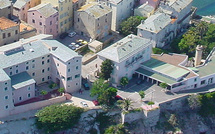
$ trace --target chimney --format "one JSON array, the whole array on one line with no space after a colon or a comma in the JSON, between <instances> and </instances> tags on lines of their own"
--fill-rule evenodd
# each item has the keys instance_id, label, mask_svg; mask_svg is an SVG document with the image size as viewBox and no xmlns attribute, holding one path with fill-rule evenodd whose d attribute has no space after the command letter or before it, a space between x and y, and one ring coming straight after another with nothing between
<instances>
[{"instance_id":1,"label":"chimney","mask_svg":"<svg viewBox=\"0 0 215 134\"><path fill-rule=\"evenodd\" d=\"M201 46L199 45L198 44L196 48L195 61L195 66L196 66L200 65L202 57L203 48L202 44Z\"/></svg>"}]
</instances>

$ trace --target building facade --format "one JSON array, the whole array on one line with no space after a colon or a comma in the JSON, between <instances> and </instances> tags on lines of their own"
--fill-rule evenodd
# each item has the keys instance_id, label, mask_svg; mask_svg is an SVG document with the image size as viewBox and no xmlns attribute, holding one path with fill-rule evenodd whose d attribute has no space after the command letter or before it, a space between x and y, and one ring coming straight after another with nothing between
<instances>
[{"instance_id":1,"label":"building facade","mask_svg":"<svg viewBox=\"0 0 215 134\"><path fill-rule=\"evenodd\" d=\"M0 0L0 17L4 17L3 16L9 19L10 19L12 14L13 10L12 2L9 0Z\"/></svg>"},{"instance_id":2,"label":"building facade","mask_svg":"<svg viewBox=\"0 0 215 134\"><path fill-rule=\"evenodd\" d=\"M111 29L111 21L112 13L111 9L108 6L96 3L91 3L81 7L80 9L75 12L74 19L74 28L77 33L81 35L89 37L93 39L101 39L109 34L109 33Z\"/></svg>"},{"instance_id":3,"label":"building facade","mask_svg":"<svg viewBox=\"0 0 215 134\"><path fill-rule=\"evenodd\" d=\"M120 85L120 79L123 77L128 77L128 79L131 79L133 74L134 74L135 70L139 68L141 63L150 59L151 54L152 50L152 45L151 40L142 38L132 34L113 44L107 48L103 50L98 53L98 58L102 61L106 60L107 59L111 60L114 66L113 73L112 71L111 78L111 82L115 85Z\"/></svg>"},{"instance_id":4,"label":"building facade","mask_svg":"<svg viewBox=\"0 0 215 134\"><path fill-rule=\"evenodd\" d=\"M18 17L19 19L24 21L27 22L27 18L28 18L27 14L28 10L29 9L40 4L41 2L41 0L18 0L14 3L13 8L13 15Z\"/></svg>"},{"instance_id":5,"label":"building facade","mask_svg":"<svg viewBox=\"0 0 215 134\"><path fill-rule=\"evenodd\" d=\"M58 34L60 34L66 32L71 29L72 25L73 9L73 4L72 0L43 0L40 2L45 3L51 3L53 7L57 10L59 15L58 18Z\"/></svg>"},{"instance_id":6,"label":"building facade","mask_svg":"<svg viewBox=\"0 0 215 134\"><path fill-rule=\"evenodd\" d=\"M4 17L0 17L0 46L5 45L10 43L15 42L19 40L19 32L20 28L19 24L16 23Z\"/></svg>"},{"instance_id":7,"label":"building facade","mask_svg":"<svg viewBox=\"0 0 215 134\"><path fill-rule=\"evenodd\" d=\"M71 93L77 91L81 88L81 61L82 57L75 52L68 48L62 44L55 40L38 40L34 37L31 37L31 39L22 40L18 42L4 46L0 47L0 60L2 64L0 66L0 75L1 73L0 82L1 92L1 96L0 103L1 101L0 117L6 116L10 114L10 110L13 110L15 104L22 102L35 97L35 92L37 91L34 86L47 82L52 81L58 84L59 86L64 88L66 92Z\"/></svg>"},{"instance_id":8,"label":"building facade","mask_svg":"<svg viewBox=\"0 0 215 134\"><path fill-rule=\"evenodd\" d=\"M134 7L134 0L111 0L107 2L109 6L112 10L112 21L111 30L115 31L119 30L119 26L122 22L122 21L126 19L132 15L133 15Z\"/></svg>"},{"instance_id":9,"label":"building facade","mask_svg":"<svg viewBox=\"0 0 215 134\"><path fill-rule=\"evenodd\" d=\"M53 8L51 4L49 3L45 4L41 4L32 8L31 7L28 11L28 20L27 22L31 25L37 29L37 34L51 34L55 39L58 35L58 17L59 15L57 10Z\"/></svg>"}]
</instances>

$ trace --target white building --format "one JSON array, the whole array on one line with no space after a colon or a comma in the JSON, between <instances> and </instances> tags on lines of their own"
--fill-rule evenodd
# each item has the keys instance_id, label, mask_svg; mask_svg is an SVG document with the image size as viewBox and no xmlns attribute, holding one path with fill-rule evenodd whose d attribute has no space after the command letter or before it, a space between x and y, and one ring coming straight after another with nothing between
<instances>
[{"instance_id":1,"label":"white building","mask_svg":"<svg viewBox=\"0 0 215 134\"><path fill-rule=\"evenodd\" d=\"M116 31L119 29L119 26L122 21L126 19L132 15L133 15L134 5L134 0L110 0L106 2L108 3L108 4L112 10L112 23L111 30ZM106 0L101 0L104 1Z\"/></svg>"},{"instance_id":2,"label":"white building","mask_svg":"<svg viewBox=\"0 0 215 134\"><path fill-rule=\"evenodd\" d=\"M163 2L165 1L160 2L159 8L157 10L154 15L153 15L148 18L137 27L138 29L137 35L140 36L144 38L150 38L154 41L153 46L154 47L164 47L165 45L170 43L174 38L175 37L186 29L189 23L190 19L191 12L192 0L170 0Z\"/></svg>"},{"instance_id":3,"label":"white building","mask_svg":"<svg viewBox=\"0 0 215 134\"><path fill-rule=\"evenodd\" d=\"M53 81L59 85L59 87L64 87L65 91L71 93L76 91L81 88L81 63L82 57L72 50L55 40L46 40L46 39L50 39L50 36L43 35L39 35L34 37L7 45L0 47L0 89L2 89L0 92L0 117L4 117L10 114L10 110L13 110L15 104L25 101L34 97L36 91L35 86L45 82ZM45 39L45 40L40 40L41 38Z\"/></svg>"},{"instance_id":4,"label":"white building","mask_svg":"<svg viewBox=\"0 0 215 134\"><path fill-rule=\"evenodd\" d=\"M98 53L98 58L103 61L106 59L108 59L112 61L114 65L114 67L113 71L111 75L111 81L115 86L115 84L118 85L120 84L120 79L125 76L131 79L134 72L139 67L141 63L150 59L152 48L151 40L142 38L131 34L119 41L114 44L103 50Z\"/></svg>"}]
</instances>

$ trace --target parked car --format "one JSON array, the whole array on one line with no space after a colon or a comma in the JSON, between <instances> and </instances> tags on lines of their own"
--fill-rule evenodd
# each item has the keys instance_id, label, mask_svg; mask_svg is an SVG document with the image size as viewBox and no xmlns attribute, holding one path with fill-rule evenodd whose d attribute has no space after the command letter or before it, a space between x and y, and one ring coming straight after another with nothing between
<instances>
[{"instance_id":1,"label":"parked car","mask_svg":"<svg viewBox=\"0 0 215 134\"><path fill-rule=\"evenodd\" d=\"M68 33L65 32L63 33L59 36L61 38L59 39L63 39L68 36Z\"/></svg>"},{"instance_id":2,"label":"parked car","mask_svg":"<svg viewBox=\"0 0 215 134\"><path fill-rule=\"evenodd\" d=\"M76 50L76 47L70 44L71 45L67 45L73 50Z\"/></svg>"},{"instance_id":3,"label":"parked car","mask_svg":"<svg viewBox=\"0 0 215 134\"><path fill-rule=\"evenodd\" d=\"M80 46L77 44L74 46L77 48Z\"/></svg>"},{"instance_id":4,"label":"parked car","mask_svg":"<svg viewBox=\"0 0 215 134\"><path fill-rule=\"evenodd\" d=\"M123 98L121 96L117 95L115 97L116 100L123 100Z\"/></svg>"},{"instance_id":5,"label":"parked car","mask_svg":"<svg viewBox=\"0 0 215 134\"><path fill-rule=\"evenodd\" d=\"M76 34L76 32L72 32L67 35L70 37L74 37Z\"/></svg>"},{"instance_id":6,"label":"parked car","mask_svg":"<svg viewBox=\"0 0 215 134\"><path fill-rule=\"evenodd\" d=\"M88 107L88 106L85 101L83 101L79 103L84 107Z\"/></svg>"},{"instance_id":7,"label":"parked car","mask_svg":"<svg viewBox=\"0 0 215 134\"><path fill-rule=\"evenodd\" d=\"M96 100L91 101L93 102L95 106L98 106L99 104L100 103Z\"/></svg>"},{"instance_id":8,"label":"parked car","mask_svg":"<svg viewBox=\"0 0 215 134\"><path fill-rule=\"evenodd\" d=\"M84 85L85 90L89 90L90 88L88 83L83 83L83 87Z\"/></svg>"},{"instance_id":9,"label":"parked car","mask_svg":"<svg viewBox=\"0 0 215 134\"><path fill-rule=\"evenodd\" d=\"M140 84L144 83L144 80L140 79L139 78L136 82L137 85L141 85Z\"/></svg>"}]
</instances>

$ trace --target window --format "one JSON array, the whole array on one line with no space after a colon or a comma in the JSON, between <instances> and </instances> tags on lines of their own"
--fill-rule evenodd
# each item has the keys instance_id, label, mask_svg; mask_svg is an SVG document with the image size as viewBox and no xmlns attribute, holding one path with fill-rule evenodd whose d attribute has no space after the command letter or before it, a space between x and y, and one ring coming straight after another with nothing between
<instances>
[{"instance_id":1,"label":"window","mask_svg":"<svg viewBox=\"0 0 215 134\"><path fill-rule=\"evenodd\" d=\"M50 55L47 55L47 57L50 57Z\"/></svg>"},{"instance_id":2,"label":"window","mask_svg":"<svg viewBox=\"0 0 215 134\"><path fill-rule=\"evenodd\" d=\"M48 71L51 69L48 67L47 70Z\"/></svg>"},{"instance_id":3,"label":"window","mask_svg":"<svg viewBox=\"0 0 215 134\"><path fill-rule=\"evenodd\" d=\"M78 66L76 66L76 70L78 70Z\"/></svg>"},{"instance_id":4,"label":"window","mask_svg":"<svg viewBox=\"0 0 215 134\"><path fill-rule=\"evenodd\" d=\"M10 75L12 75L12 72L10 72Z\"/></svg>"},{"instance_id":5,"label":"window","mask_svg":"<svg viewBox=\"0 0 215 134\"><path fill-rule=\"evenodd\" d=\"M201 85L205 84L205 80L203 80L202 82L201 80Z\"/></svg>"},{"instance_id":6,"label":"window","mask_svg":"<svg viewBox=\"0 0 215 134\"><path fill-rule=\"evenodd\" d=\"M12 36L11 35L11 33L8 33L8 37Z\"/></svg>"},{"instance_id":7,"label":"window","mask_svg":"<svg viewBox=\"0 0 215 134\"><path fill-rule=\"evenodd\" d=\"M68 69L68 72L70 72L70 69Z\"/></svg>"},{"instance_id":8,"label":"window","mask_svg":"<svg viewBox=\"0 0 215 134\"><path fill-rule=\"evenodd\" d=\"M35 76L35 73L32 73L32 76Z\"/></svg>"},{"instance_id":9,"label":"window","mask_svg":"<svg viewBox=\"0 0 215 134\"><path fill-rule=\"evenodd\" d=\"M18 65L16 65L16 68L18 68Z\"/></svg>"},{"instance_id":10,"label":"window","mask_svg":"<svg viewBox=\"0 0 215 134\"><path fill-rule=\"evenodd\" d=\"M42 65L44 65L44 61L42 61Z\"/></svg>"},{"instance_id":11,"label":"window","mask_svg":"<svg viewBox=\"0 0 215 134\"><path fill-rule=\"evenodd\" d=\"M20 102L22 99L22 97L19 97Z\"/></svg>"},{"instance_id":12,"label":"window","mask_svg":"<svg viewBox=\"0 0 215 134\"><path fill-rule=\"evenodd\" d=\"M8 96L5 96L5 100L9 99L8 98Z\"/></svg>"},{"instance_id":13,"label":"window","mask_svg":"<svg viewBox=\"0 0 215 134\"><path fill-rule=\"evenodd\" d=\"M78 83L75 84L78 85Z\"/></svg>"},{"instance_id":14,"label":"window","mask_svg":"<svg viewBox=\"0 0 215 134\"><path fill-rule=\"evenodd\" d=\"M7 89L9 88L5 87L5 91L9 90Z\"/></svg>"},{"instance_id":15,"label":"window","mask_svg":"<svg viewBox=\"0 0 215 134\"><path fill-rule=\"evenodd\" d=\"M48 63L51 61L48 59L47 62Z\"/></svg>"},{"instance_id":16,"label":"window","mask_svg":"<svg viewBox=\"0 0 215 134\"><path fill-rule=\"evenodd\" d=\"M80 74L78 74L74 76L76 77L74 78L79 78L80 76Z\"/></svg>"},{"instance_id":17,"label":"window","mask_svg":"<svg viewBox=\"0 0 215 134\"><path fill-rule=\"evenodd\" d=\"M32 97L31 96L30 92L29 94L28 92L28 98Z\"/></svg>"},{"instance_id":18,"label":"window","mask_svg":"<svg viewBox=\"0 0 215 134\"><path fill-rule=\"evenodd\" d=\"M78 23L80 21L79 17L78 19Z\"/></svg>"},{"instance_id":19,"label":"window","mask_svg":"<svg viewBox=\"0 0 215 134\"><path fill-rule=\"evenodd\" d=\"M34 65L33 63L32 68L35 68L35 64Z\"/></svg>"},{"instance_id":20,"label":"window","mask_svg":"<svg viewBox=\"0 0 215 134\"><path fill-rule=\"evenodd\" d=\"M42 16L39 17L42 18Z\"/></svg>"},{"instance_id":21,"label":"window","mask_svg":"<svg viewBox=\"0 0 215 134\"><path fill-rule=\"evenodd\" d=\"M3 37L3 39L6 38L6 34L4 32L3 35L2 39Z\"/></svg>"},{"instance_id":22,"label":"window","mask_svg":"<svg viewBox=\"0 0 215 134\"><path fill-rule=\"evenodd\" d=\"M26 66L26 70L30 69L28 68L30 67Z\"/></svg>"},{"instance_id":23,"label":"window","mask_svg":"<svg viewBox=\"0 0 215 134\"><path fill-rule=\"evenodd\" d=\"M17 31L16 29L15 34L18 34L18 30Z\"/></svg>"},{"instance_id":24,"label":"window","mask_svg":"<svg viewBox=\"0 0 215 134\"><path fill-rule=\"evenodd\" d=\"M42 78L42 81L45 81L45 78Z\"/></svg>"},{"instance_id":25,"label":"window","mask_svg":"<svg viewBox=\"0 0 215 134\"><path fill-rule=\"evenodd\" d=\"M43 68L42 73L44 73L44 69Z\"/></svg>"},{"instance_id":26,"label":"window","mask_svg":"<svg viewBox=\"0 0 215 134\"><path fill-rule=\"evenodd\" d=\"M41 58L44 59L44 57Z\"/></svg>"},{"instance_id":27,"label":"window","mask_svg":"<svg viewBox=\"0 0 215 134\"><path fill-rule=\"evenodd\" d=\"M36 20L32 19L32 23L35 23L35 21Z\"/></svg>"},{"instance_id":28,"label":"window","mask_svg":"<svg viewBox=\"0 0 215 134\"><path fill-rule=\"evenodd\" d=\"M28 62L25 63L28 64Z\"/></svg>"},{"instance_id":29,"label":"window","mask_svg":"<svg viewBox=\"0 0 215 134\"><path fill-rule=\"evenodd\" d=\"M30 90L31 89L29 85L28 90Z\"/></svg>"},{"instance_id":30,"label":"window","mask_svg":"<svg viewBox=\"0 0 215 134\"><path fill-rule=\"evenodd\" d=\"M35 60L32 60L32 62L35 62Z\"/></svg>"},{"instance_id":31,"label":"window","mask_svg":"<svg viewBox=\"0 0 215 134\"><path fill-rule=\"evenodd\" d=\"M5 109L8 109L10 107L7 105L6 104Z\"/></svg>"},{"instance_id":32,"label":"window","mask_svg":"<svg viewBox=\"0 0 215 134\"><path fill-rule=\"evenodd\" d=\"M39 25L42 25L42 22L39 22Z\"/></svg>"},{"instance_id":33,"label":"window","mask_svg":"<svg viewBox=\"0 0 215 134\"><path fill-rule=\"evenodd\" d=\"M34 13L31 14L34 15Z\"/></svg>"},{"instance_id":34,"label":"window","mask_svg":"<svg viewBox=\"0 0 215 134\"><path fill-rule=\"evenodd\" d=\"M52 21L50 21L50 25L52 25Z\"/></svg>"},{"instance_id":35,"label":"window","mask_svg":"<svg viewBox=\"0 0 215 134\"><path fill-rule=\"evenodd\" d=\"M48 76L47 78L49 81L50 77L50 76Z\"/></svg>"},{"instance_id":36,"label":"window","mask_svg":"<svg viewBox=\"0 0 215 134\"><path fill-rule=\"evenodd\" d=\"M78 60L75 61L78 62Z\"/></svg>"},{"instance_id":37,"label":"window","mask_svg":"<svg viewBox=\"0 0 215 134\"><path fill-rule=\"evenodd\" d=\"M16 70L16 73L18 73L18 70Z\"/></svg>"},{"instance_id":38,"label":"window","mask_svg":"<svg viewBox=\"0 0 215 134\"><path fill-rule=\"evenodd\" d=\"M5 82L5 85L7 85L7 82Z\"/></svg>"},{"instance_id":39,"label":"window","mask_svg":"<svg viewBox=\"0 0 215 134\"><path fill-rule=\"evenodd\" d=\"M68 64L70 65L70 61Z\"/></svg>"},{"instance_id":40,"label":"window","mask_svg":"<svg viewBox=\"0 0 215 134\"><path fill-rule=\"evenodd\" d=\"M197 78L195 78L194 81L195 83L197 80Z\"/></svg>"},{"instance_id":41,"label":"window","mask_svg":"<svg viewBox=\"0 0 215 134\"><path fill-rule=\"evenodd\" d=\"M59 66L59 63L57 63L57 66Z\"/></svg>"},{"instance_id":42,"label":"window","mask_svg":"<svg viewBox=\"0 0 215 134\"><path fill-rule=\"evenodd\" d=\"M72 80L72 77L69 77L68 76L67 81Z\"/></svg>"}]
</instances>

